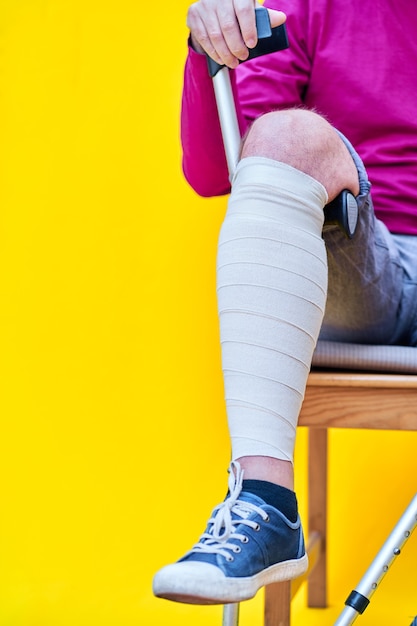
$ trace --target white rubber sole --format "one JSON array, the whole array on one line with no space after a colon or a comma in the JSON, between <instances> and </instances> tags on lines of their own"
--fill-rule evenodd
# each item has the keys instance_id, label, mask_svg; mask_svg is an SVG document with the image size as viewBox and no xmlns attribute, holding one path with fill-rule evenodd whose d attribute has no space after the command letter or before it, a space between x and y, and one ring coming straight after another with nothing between
<instances>
[{"instance_id":1,"label":"white rubber sole","mask_svg":"<svg viewBox=\"0 0 417 626\"><path fill-rule=\"evenodd\" d=\"M305 573L308 567L308 558L306 553L301 559L291 560L276 564L251 577L241 578L227 578L220 569L213 565L200 562L186 562L169 565L161 569L155 576L153 583L153 591L156 596L174 601L192 604L218 604L235 603L253 598L258 590L267 584L295 579Z\"/></svg>"}]
</instances>

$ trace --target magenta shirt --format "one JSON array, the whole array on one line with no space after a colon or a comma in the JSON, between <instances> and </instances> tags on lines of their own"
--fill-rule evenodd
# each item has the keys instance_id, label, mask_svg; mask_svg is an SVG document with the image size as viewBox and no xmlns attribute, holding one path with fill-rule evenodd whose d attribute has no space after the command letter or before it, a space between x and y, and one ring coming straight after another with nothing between
<instances>
[{"instance_id":1,"label":"magenta shirt","mask_svg":"<svg viewBox=\"0 0 417 626\"><path fill-rule=\"evenodd\" d=\"M357 0L266 0L265 5L286 12L290 49L242 63L232 74L237 100L238 114L242 133L257 116L270 110L301 105L311 108L322 114L352 142L365 164L371 184L376 214L393 233L417 234L417 2L413 0L380 0L376 2ZM207 73L206 58L190 49L185 69L181 124L184 175L199 195L208 196L221 195L231 191L211 81Z\"/></svg>"}]
</instances>

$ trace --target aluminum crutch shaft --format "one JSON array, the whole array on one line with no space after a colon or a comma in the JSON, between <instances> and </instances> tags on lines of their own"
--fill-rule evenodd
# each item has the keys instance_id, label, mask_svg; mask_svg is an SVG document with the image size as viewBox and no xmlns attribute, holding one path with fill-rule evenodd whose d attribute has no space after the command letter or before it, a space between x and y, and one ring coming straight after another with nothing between
<instances>
[{"instance_id":1,"label":"aluminum crutch shaft","mask_svg":"<svg viewBox=\"0 0 417 626\"><path fill-rule=\"evenodd\" d=\"M395 559L401 552L403 546L410 536L412 532L417 525L417 493L403 514L358 585L351 593L345 603L347 605L333 626L348 626L354 622L358 615L362 614L369 604L371 596L376 590Z\"/></svg>"}]
</instances>

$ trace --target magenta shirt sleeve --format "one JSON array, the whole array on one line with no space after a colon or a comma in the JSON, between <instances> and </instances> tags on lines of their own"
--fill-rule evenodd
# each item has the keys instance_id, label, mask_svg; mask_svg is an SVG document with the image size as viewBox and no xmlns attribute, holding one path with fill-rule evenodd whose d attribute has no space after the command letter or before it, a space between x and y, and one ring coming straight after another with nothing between
<instances>
[{"instance_id":1,"label":"magenta shirt sleeve","mask_svg":"<svg viewBox=\"0 0 417 626\"><path fill-rule=\"evenodd\" d=\"M183 171L186 179L193 189L201 196L213 196L227 194L230 190L230 185L226 160L212 82L207 69L206 56L198 54L190 48L185 67L181 114L181 138L183 154Z\"/></svg>"}]
</instances>

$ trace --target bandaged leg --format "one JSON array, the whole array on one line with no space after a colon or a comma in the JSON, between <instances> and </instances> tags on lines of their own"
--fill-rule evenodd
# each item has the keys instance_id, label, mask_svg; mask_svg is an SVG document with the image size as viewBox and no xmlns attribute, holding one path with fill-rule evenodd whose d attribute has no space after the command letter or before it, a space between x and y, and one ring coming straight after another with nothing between
<instances>
[{"instance_id":1,"label":"bandaged leg","mask_svg":"<svg viewBox=\"0 0 417 626\"><path fill-rule=\"evenodd\" d=\"M261 157L248 157L241 160L236 173L225 219L220 235L218 253L217 282L225 392L233 459L250 456L265 456L292 462L297 421L304 394L312 356L323 318L326 298L327 280L326 251L321 237L323 222L323 208L327 201L326 189L317 180L283 163Z\"/></svg>"}]
</instances>

